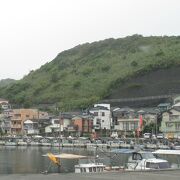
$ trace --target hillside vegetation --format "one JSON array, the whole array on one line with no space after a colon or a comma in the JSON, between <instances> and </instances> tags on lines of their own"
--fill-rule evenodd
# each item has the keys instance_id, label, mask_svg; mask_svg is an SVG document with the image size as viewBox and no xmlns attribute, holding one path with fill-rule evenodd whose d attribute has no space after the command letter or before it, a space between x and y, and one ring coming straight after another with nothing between
<instances>
[{"instance_id":1,"label":"hillside vegetation","mask_svg":"<svg viewBox=\"0 0 180 180\"><path fill-rule=\"evenodd\" d=\"M180 36L176 37L143 37L140 35L134 35L125 38L115 39L109 39L97 42L79 45L69 50L61 52L54 60L42 66L37 70L31 72L21 80L18 81L5 87L0 88L0 97L8 98L13 103L22 104L26 107L36 104L49 103L55 103L63 110L69 110L73 108L79 108L86 107L110 95L114 89L121 87L126 80L139 75L142 76L146 73L159 69L165 69L171 67L180 65Z\"/></svg>"},{"instance_id":2,"label":"hillside vegetation","mask_svg":"<svg viewBox=\"0 0 180 180\"><path fill-rule=\"evenodd\" d=\"M15 82L17 80L11 79L7 78L9 79L4 79L0 80L0 87L2 87L6 86Z\"/></svg>"}]
</instances>

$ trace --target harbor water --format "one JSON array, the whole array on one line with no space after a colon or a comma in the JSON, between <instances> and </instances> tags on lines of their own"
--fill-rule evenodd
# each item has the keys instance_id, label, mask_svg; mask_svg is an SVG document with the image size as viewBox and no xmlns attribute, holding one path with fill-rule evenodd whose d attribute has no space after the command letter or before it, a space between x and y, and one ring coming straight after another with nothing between
<instances>
[{"instance_id":1,"label":"harbor water","mask_svg":"<svg viewBox=\"0 0 180 180\"><path fill-rule=\"evenodd\" d=\"M102 162L107 165L117 165L124 166L127 161L127 155L119 154L113 154L109 152L111 150L105 149L106 150L99 149L95 149L73 148L61 148L61 149L53 147L40 147L20 146L0 146L0 174L38 174L47 170L51 173L60 172L58 171L65 172L74 172L74 165L78 164L78 160L64 160L66 159L61 160L61 168L59 169L54 165L50 163L49 159L46 157L41 156L49 152L57 154L60 152L61 153L72 153L81 155L85 155L91 158L85 159L81 160L82 162L93 161L93 157L99 156L99 157L98 161ZM171 163L178 168L177 164L180 164L180 158L179 156L173 157L175 156L165 156L167 157L162 157L166 159Z\"/></svg>"}]
</instances>

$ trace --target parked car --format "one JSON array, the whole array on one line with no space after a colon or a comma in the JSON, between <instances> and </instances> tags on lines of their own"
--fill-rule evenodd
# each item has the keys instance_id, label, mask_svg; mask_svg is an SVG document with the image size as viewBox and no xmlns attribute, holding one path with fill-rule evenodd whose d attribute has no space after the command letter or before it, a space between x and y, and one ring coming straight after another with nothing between
<instances>
[{"instance_id":1,"label":"parked car","mask_svg":"<svg viewBox=\"0 0 180 180\"><path fill-rule=\"evenodd\" d=\"M157 134L156 138L157 136L157 139L163 139L164 138L164 134L160 133L161 134Z\"/></svg>"},{"instance_id":2,"label":"parked car","mask_svg":"<svg viewBox=\"0 0 180 180\"><path fill-rule=\"evenodd\" d=\"M147 139L151 138L151 133L144 133L143 136L146 140Z\"/></svg>"},{"instance_id":3,"label":"parked car","mask_svg":"<svg viewBox=\"0 0 180 180\"><path fill-rule=\"evenodd\" d=\"M118 133L116 132L112 132L111 137L114 138L118 138Z\"/></svg>"},{"instance_id":4,"label":"parked car","mask_svg":"<svg viewBox=\"0 0 180 180\"><path fill-rule=\"evenodd\" d=\"M156 135L154 134L152 134L151 137L152 139L156 139Z\"/></svg>"}]
</instances>

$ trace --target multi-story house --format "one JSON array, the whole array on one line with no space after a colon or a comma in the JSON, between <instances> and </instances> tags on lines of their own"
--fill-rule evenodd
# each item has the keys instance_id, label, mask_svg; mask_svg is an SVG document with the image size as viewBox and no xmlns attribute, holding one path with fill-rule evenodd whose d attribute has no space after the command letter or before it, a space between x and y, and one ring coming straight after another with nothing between
<instances>
[{"instance_id":1,"label":"multi-story house","mask_svg":"<svg viewBox=\"0 0 180 180\"><path fill-rule=\"evenodd\" d=\"M87 115L88 116L83 116L83 115L81 116L76 116L72 118L72 123L74 127L76 130L77 135L80 136L84 136L88 135L92 133L93 124L93 120L92 117Z\"/></svg>"},{"instance_id":2,"label":"multi-story house","mask_svg":"<svg viewBox=\"0 0 180 180\"><path fill-rule=\"evenodd\" d=\"M11 119L11 133L16 134L22 134L26 133L24 131L23 125L24 127L24 121L27 120L33 120L31 121L39 119L39 113L38 109L13 109L13 111Z\"/></svg>"},{"instance_id":3,"label":"multi-story house","mask_svg":"<svg viewBox=\"0 0 180 180\"><path fill-rule=\"evenodd\" d=\"M167 138L175 138L180 137L180 106L176 105L174 105L173 108L162 114L162 120L160 129Z\"/></svg>"},{"instance_id":4,"label":"multi-story house","mask_svg":"<svg viewBox=\"0 0 180 180\"><path fill-rule=\"evenodd\" d=\"M63 119L59 117L55 117L50 120L50 125L46 126L45 129L45 133L48 134L52 134L53 132L54 135L63 131Z\"/></svg>"},{"instance_id":5,"label":"multi-story house","mask_svg":"<svg viewBox=\"0 0 180 180\"><path fill-rule=\"evenodd\" d=\"M139 118L138 114L136 114L134 110L129 108L118 108L120 109L115 109L113 112L113 117L115 118L115 122L114 129L115 130L119 133L118 134L122 136L123 135L128 136L126 135L131 135L136 132L139 126Z\"/></svg>"},{"instance_id":6,"label":"multi-story house","mask_svg":"<svg viewBox=\"0 0 180 180\"><path fill-rule=\"evenodd\" d=\"M93 126L94 130L98 130L103 129L110 130L111 128L112 123L111 116L110 105L108 104L110 106L104 106L107 104L100 104L96 105L93 105L95 106L88 111L94 116L93 121Z\"/></svg>"}]
</instances>

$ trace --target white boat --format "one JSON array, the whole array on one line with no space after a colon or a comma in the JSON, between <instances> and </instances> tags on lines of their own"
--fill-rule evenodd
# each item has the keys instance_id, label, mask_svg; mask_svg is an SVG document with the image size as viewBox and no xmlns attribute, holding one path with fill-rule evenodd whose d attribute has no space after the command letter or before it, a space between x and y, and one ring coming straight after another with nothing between
<instances>
[{"instance_id":1,"label":"white boat","mask_svg":"<svg viewBox=\"0 0 180 180\"><path fill-rule=\"evenodd\" d=\"M118 153L127 154L128 156L128 161L126 165L125 166L125 170L129 171L144 170L151 170L162 169L166 169L170 168L170 165L168 161L163 159L156 158L153 154L152 152L140 150L139 151L127 149L118 149L111 152Z\"/></svg>"},{"instance_id":2,"label":"white boat","mask_svg":"<svg viewBox=\"0 0 180 180\"><path fill-rule=\"evenodd\" d=\"M17 146L27 146L29 144L22 139L19 139L17 144L19 145Z\"/></svg>"},{"instance_id":3,"label":"white boat","mask_svg":"<svg viewBox=\"0 0 180 180\"><path fill-rule=\"evenodd\" d=\"M41 144L37 141L32 141L28 144L31 146L39 146Z\"/></svg>"},{"instance_id":4,"label":"white boat","mask_svg":"<svg viewBox=\"0 0 180 180\"><path fill-rule=\"evenodd\" d=\"M5 142L5 146L17 146L17 142L7 141Z\"/></svg>"},{"instance_id":5,"label":"white boat","mask_svg":"<svg viewBox=\"0 0 180 180\"><path fill-rule=\"evenodd\" d=\"M131 156L129 157L127 165L127 169L125 170L149 170L162 169L166 169L170 168L170 165L168 161L163 159L158 159L150 152L141 151L137 152L133 152Z\"/></svg>"},{"instance_id":6,"label":"white boat","mask_svg":"<svg viewBox=\"0 0 180 180\"><path fill-rule=\"evenodd\" d=\"M0 145L5 145L5 141L4 140L0 140Z\"/></svg>"},{"instance_id":7,"label":"white boat","mask_svg":"<svg viewBox=\"0 0 180 180\"><path fill-rule=\"evenodd\" d=\"M5 146L17 146L17 139L15 138L10 138L5 141Z\"/></svg>"}]
</instances>

